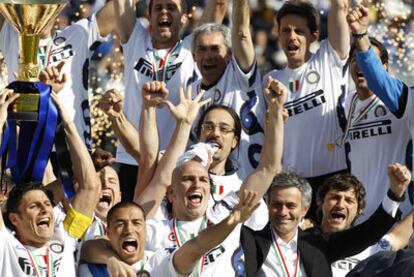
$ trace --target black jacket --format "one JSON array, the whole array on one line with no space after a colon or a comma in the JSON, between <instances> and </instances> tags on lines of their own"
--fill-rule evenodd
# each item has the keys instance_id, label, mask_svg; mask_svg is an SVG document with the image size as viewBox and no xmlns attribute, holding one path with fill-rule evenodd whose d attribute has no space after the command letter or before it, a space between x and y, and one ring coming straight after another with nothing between
<instances>
[{"instance_id":1,"label":"black jacket","mask_svg":"<svg viewBox=\"0 0 414 277\"><path fill-rule=\"evenodd\" d=\"M344 231L334 233L329 235L324 233L320 228L312 228L305 231L299 230L298 237L298 249L300 254L300 258L307 275L317 277L332 276L331 267L331 263L337 260L357 254L381 239L395 223L397 219L391 216L383 209L381 204L374 214L366 221L359 225ZM272 242L270 223L268 223L265 228L259 231L255 231L245 226L242 227L241 234L241 243L244 251L245 261L246 277L254 277L260 269L269 252Z\"/></svg>"}]
</instances>

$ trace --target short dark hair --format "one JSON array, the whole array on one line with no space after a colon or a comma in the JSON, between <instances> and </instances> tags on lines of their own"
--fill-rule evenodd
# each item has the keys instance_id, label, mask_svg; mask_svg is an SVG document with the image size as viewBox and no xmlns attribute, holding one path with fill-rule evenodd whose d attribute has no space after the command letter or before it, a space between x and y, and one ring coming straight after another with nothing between
<instances>
[{"instance_id":1,"label":"short dark hair","mask_svg":"<svg viewBox=\"0 0 414 277\"><path fill-rule=\"evenodd\" d=\"M113 216L116 211L122 208L134 207L138 209L143 213L144 219L145 221L146 219L146 214L144 209L138 204L134 202L128 201L124 202L120 202L115 205L108 211L107 216L107 226L109 227Z\"/></svg>"},{"instance_id":2,"label":"short dark hair","mask_svg":"<svg viewBox=\"0 0 414 277\"><path fill-rule=\"evenodd\" d=\"M24 195L29 192L35 190L39 190L44 192L53 205L53 196L52 192L48 190L42 183L38 182L30 182L28 183L23 183L19 185L14 186L10 192L7 200L6 207L6 212L4 218L5 225L10 229L15 230L14 226L9 220L9 213L18 213L19 206Z\"/></svg>"},{"instance_id":3,"label":"short dark hair","mask_svg":"<svg viewBox=\"0 0 414 277\"><path fill-rule=\"evenodd\" d=\"M312 199L312 188L307 180L303 177L297 173L291 170L281 172L274 177L270 186L266 194L266 199L268 204L270 201L270 196L273 190L277 189L296 188L301 192L302 198L301 203L303 207L310 207Z\"/></svg>"},{"instance_id":4,"label":"short dark hair","mask_svg":"<svg viewBox=\"0 0 414 277\"><path fill-rule=\"evenodd\" d=\"M375 47L379 50L380 54L380 57L382 64L388 64L389 60L389 54L385 46L379 41L375 38L373 37L369 37L369 39L371 43L371 45ZM356 47L355 42L353 42L350 50L348 63L350 63L355 51L356 51Z\"/></svg>"},{"instance_id":5,"label":"short dark hair","mask_svg":"<svg viewBox=\"0 0 414 277\"><path fill-rule=\"evenodd\" d=\"M322 212L322 206L326 195L330 190L345 191L352 189L354 190L358 205L357 215L352 223L353 224L357 218L361 215L366 204L365 199L366 191L363 185L356 176L349 173L340 173L332 176L326 179L323 184L319 188L317 192L317 210L318 220L322 220L323 215Z\"/></svg>"},{"instance_id":6,"label":"short dark hair","mask_svg":"<svg viewBox=\"0 0 414 277\"><path fill-rule=\"evenodd\" d=\"M187 13L188 9L187 1L185 0L180 0L181 8L181 12L183 13ZM149 0L148 3L148 14L151 14L152 4L153 0Z\"/></svg>"},{"instance_id":7,"label":"short dark hair","mask_svg":"<svg viewBox=\"0 0 414 277\"><path fill-rule=\"evenodd\" d=\"M306 1L298 0L292 0L285 2L277 13L277 22L280 30L280 24L281 20L284 16L292 14L300 16L306 18L309 28L312 33L319 31L320 25L320 17L318 12L312 4Z\"/></svg>"},{"instance_id":8,"label":"short dark hair","mask_svg":"<svg viewBox=\"0 0 414 277\"><path fill-rule=\"evenodd\" d=\"M234 133L237 138L238 138L238 142L237 145L239 145L241 136L241 129L242 129L240 117L238 115L235 111L235 110L227 106L216 104L214 104L210 106L202 113L195 129L197 138L198 139L200 138L201 130L201 125L202 125L207 114L211 111L217 109L219 109L227 111L233 119L234 121L234 129L235 129Z\"/></svg>"}]
</instances>

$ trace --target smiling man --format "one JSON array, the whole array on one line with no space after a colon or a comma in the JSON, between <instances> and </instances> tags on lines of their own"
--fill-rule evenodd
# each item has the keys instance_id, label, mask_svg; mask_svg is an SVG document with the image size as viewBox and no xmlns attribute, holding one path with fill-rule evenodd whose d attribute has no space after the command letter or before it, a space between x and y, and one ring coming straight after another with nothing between
<instances>
[{"instance_id":1,"label":"smiling man","mask_svg":"<svg viewBox=\"0 0 414 277\"><path fill-rule=\"evenodd\" d=\"M328 15L328 38L320 42L320 47L316 53L312 53L310 49L311 44L318 41L320 22L319 12L309 2L300 0L291 0L284 3L277 14L279 41L288 61L287 67L281 70L273 70L268 75L284 84L289 90L285 107L288 111L289 117L286 127L283 160L283 165L285 169L291 168L308 179L315 194L318 186L322 184L324 179L330 175L346 169L345 150L336 146L336 140L341 134L337 112L337 106L341 99L345 100L346 85L348 81L348 75L345 67L348 55L350 42L346 17L349 0L331 0ZM316 202L314 194L309 216L315 219Z\"/></svg>"},{"instance_id":2,"label":"smiling man","mask_svg":"<svg viewBox=\"0 0 414 277\"><path fill-rule=\"evenodd\" d=\"M243 180L257 167L263 138L263 116L266 109L261 89L261 77L255 59L254 49L250 31L250 8L247 0L233 1L232 14L232 29L220 24L205 24L198 27L193 32L192 52L202 78L193 84L193 91L197 92L204 91L204 99L211 98L211 104L227 106L233 109L241 119L241 131L238 137L238 149L233 156L237 162L237 175ZM218 109L213 112L218 114Z\"/></svg>"},{"instance_id":3,"label":"smiling man","mask_svg":"<svg viewBox=\"0 0 414 277\"><path fill-rule=\"evenodd\" d=\"M397 221L394 217L397 212L398 206L402 200L411 178L410 172L403 166L396 164L390 166L388 170L390 188L376 212L365 222L353 228L346 228L346 224L354 219L357 210L354 205L349 205L348 209L340 208L331 202L330 197L344 201L359 203L352 195L345 195L341 192L335 191L329 191L325 196L323 209L325 218L322 223L323 230L318 227L303 231L299 230L299 224L303 219L310 206L312 194L311 186L304 178L292 172L281 173L275 177L267 194L270 223L261 231L253 231L247 227L243 227L241 239L245 256L247 276L299 276L305 274L309 276L332 276L331 263L348 256L356 254L378 241L393 225ZM341 232L332 232L340 228L345 228ZM327 229L328 233L322 231Z\"/></svg>"},{"instance_id":4,"label":"smiling man","mask_svg":"<svg viewBox=\"0 0 414 277\"><path fill-rule=\"evenodd\" d=\"M121 164L119 173L124 200L132 201L137 173L137 161L127 152L128 148L123 146L124 140L123 129L127 133L129 128L135 127L137 130L140 120L140 110L142 106L142 101L139 92L144 84L150 81L164 81L169 90L174 92L167 97L174 104L178 104L179 98L178 91L180 87L185 87L198 78L191 50L191 34L181 40L180 33L187 20L187 11L186 0L148 0L148 12L149 30L135 16L135 0L114 0L115 13L117 17L117 28L121 40L125 61L124 67L125 75L125 99L123 108L124 114L119 117L110 117L121 143L117 149L116 161ZM165 149L174 130L174 120L167 109L159 109L157 112L161 135L160 148ZM210 0L207 5L203 17L204 22L212 21L220 23L225 15L227 2L222 0ZM139 148L137 135L134 139L134 147ZM124 127L127 118L132 124Z\"/></svg>"},{"instance_id":5,"label":"smiling man","mask_svg":"<svg viewBox=\"0 0 414 277\"><path fill-rule=\"evenodd\" d=\"M17 184L10 193L6 204L5 223L0 213L0 276L76 276L75 268L74 253L76 249L77 240L83 237L93 219L93 213L100 196L100 187L95 177L95 170L91 159L86 147L76 130L75 125L63 109L56 94L52 93L52 97L59 108L63 122L72 162L74 169L74 175L80 185L65 214L59 205L54 209L51 195L41 183L33 183ZM3 126L7 118L7 107L17 96L13 96L6 100L9 90L1 90L0 95L0 130L3 130Z\"/></svg>"}]
</instances>

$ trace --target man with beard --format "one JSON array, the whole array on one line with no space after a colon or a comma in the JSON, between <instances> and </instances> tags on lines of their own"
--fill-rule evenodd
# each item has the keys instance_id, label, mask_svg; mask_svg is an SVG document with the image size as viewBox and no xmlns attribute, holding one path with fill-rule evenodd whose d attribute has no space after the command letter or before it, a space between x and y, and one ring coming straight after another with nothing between
<instances>
[{"instance_id":1,"label":"man with beard","mask_svg":"<svg viewBox=\"0 0 414 277\"><path fill-rule=\"evenodd\" d=\"M284 276L289 275L298 276L304 274L308 276L332 276L331 263L335 261L358 253L379 240L393 225L397 221L394 217L397 212L399 203L404 199L406 189L411 179L411 173L404 167L398 164L390 166L389 173L390 188L376 212L366 221L359 225L342 231L326 234L321 230L339 228L346 223L339 220L340 214L327 212L330 201L326 202L324 219L322 223L322 229L317 228L301 231L299 225L307 212L311 203L312 191L311 187L305 179L293 172L284 172L275 177L267 195L270 222L262 231L253 231L247 227L243 227L241 239L245 255L247 276ZM356 208L351 211L356 215Z\"/></svg>"},{"instance_id":2,"label":"man with beard","mask_svg":"<svg viewBox=\"0 0 414 277\"><path fill-rule=\"evenodd\" d=\"M198 78L190 48L191 42L191 35L180 40L180 32L187 20L186 1L182 0L149 0L148 8L149 32L135 16L135 0L115 0L114 4L117 21L117 29L119 33L124 53L125 88L124 115L110 119L122 144L117 149L116 161L121 164L119 173L122 193L125 200L132 201L137 174L136 156L130 156L127 151L133 155L137 153L136 149L139 149L138 136L132 137L134 143L131 147L125 144L123 129L126 133L132 127L138 128L142 103L139 92L144 84L150 81L164 81L168 89L173 92L178 92L180 87L185 87ZM174 129L174 120L170 115L167 109L161 109L157 111L158 117L158 124L161 130L160 141L161 149L165 149ZM204 22L213 21L221 23L225 14L227 1L219 0L209 0L203 18ZM174 105L179 102L178 93L171 93L168 98ZM130 121L132 125L125 123L126 118Z\"/></svg>"},{"instance_id":3,"label":"man with beard","mask_svg":"<svg viewBox=\"0 0 414 277\"><path fill-rule=\"evenodd\" d=\"M69 147L76 180L80 185L65 215L59 207L53 208L53 200L43 185L39 183L17 184L10 193L7 201L5 217L0 215L0 266L0 276L59 276L63 274L71 276L75 276L74 252L76 247L77 239L82 238L92 221L94 210L99 199L100 191L99 185L96 181L94 168L88 152L71 119L62 108L56 94L52 93L52 97L60 110ZM1 131L7 117L7 108L18 96L11 96L6 100L9 90L2 90L0 94L0 119Z\"/></svg>"},{"instance_id":4,"label":"man with beard","mask_svg":"<svg viewBox=\"0 0 414 277\"><path fill-rule=\"evenodd\" d=\"M321 218L321 223L320 227L324 233L329 234L345 230L351 228L363 212L365 205L365 197L366 193L363 185L356 177L348 173L337 174L325 180L324 184L320 187L317 194L318 214ZM396 251L407 246L413 232L412 226L413 220L413 211L408 216L394 226L391 231L384 236L376 244L353 256L347 257L332 263L332 270L333 276L338 277L344 276L351 270L361 261L380 251L389 250ZM405 167L398 164L389 165L389 170L396 170Z\"/></svg>"},{"instance_id":5,"label":"man with beard","mask_svg":"<svg viewBox=\"0 0 414 277\"><path fill-rule=\"evenodd\" d=\"M396 162L403 164L412 165L412 159L411 154L412 142L411 137L405 121L396 117L375 94L375 93L368 88L367 82L358 66L355 58L356 54L355 44L353 46L350 53L350 73L356 88L356 92L350 93L345 102L345 108L347 123L342 139L342 143L349 142L351 151L349 155L351 166L351 173L357 177L365 187L366 193L366 207L362 216L358 218L358 223L366 220L375 210L378 205L381 201L381 196L386 192L387 188L382 182L386 177L386 170L384 170L384 165ZM385 69L388 69L388 53L384 46L374 38L370 38L373 48L380 59ZM404 216L412 209L408 197L400 206ZM395 141L400 141L396 145Z\"/></svg>"},{"instance_id":6,"label":"man with beard","mask_svg":"<svg viewBox=\"0 0 414 277\"><path fill-rule=\"evenodd\" d=\"M257 192L257 199L261 198L267 189L273 176L280 170L283 130L283 100L287 90L276 81L269 79L264 91L269 106L267 117L265 138L259 166L245 179L237 192L231 191L213 206L208 209L208 203L210 199L210 183L207 169L200 162L192 160L187 161L177 166L175 164L180 154L184 151L192 123L198 112L190 105L191 101L186 100L182 91L181 93L182 103L174 108L169 101L162 101L158 96L165 95L164 88L160 83L147 84L153 88L144 93L144 98L158 97L158 101L166 104L177 119L177 128L168 148L156 167L155 172L150 179L150 183L136 201L142 205L149 217L153 217L165 194L167 186L171 184L172 189L169 196L172 201L172 218L167 220L159 220L147 221L147 238L146 249L152 251L163 248L172 250L180 248L185 242L205 228L210 223L217 223L229 214L239 201L240 192L247 189ZM205 256L204 266L202 272L208 276L227 275L243 275L242 254L239 244L240 226L239 224L234 231L219 245L209 251ZM156 104L151 104L152 107L143 108L141 124L149 122L147 115L151 114L151 109L155 109ZM150 128L154 136L158 134L156 128ZM187 91L187 99L191 99L191 91ZM140 135L148 135L143 131ZM202 98L201 93L196 99ZM143 153L140 157L146 157ZM140 163L142 167L145 163Z\"/></svg>"},{"instance_id":7,"label":"man with beard","mask_svg":"<svg viewBox=\"0 0 414 277\"><path fill-rule=\"evenodd\" d=\"M283 158L283 165L285 169L293 169L308 179L315 193L319 185L323 183L324 179L332 174L346 169L345 149L336 146L336 140L341 134L337 109L341 99L345 99L346 86L348 79L348 75L345 69L350 44L348 26L346 22L346 17L349 0L331 0L328 15L328 38L320 42L320 47L314 55L310 50L311 44L317 41L319 37L320 14L309 2L300 0L292 0L284 3L277 14L279 41L288 61L287 67L281 70L273 70L267 75L278 80L290 89L285 106L289 114L289 120L286 125L285 140ZM315 219L316 204L313 200L308 217Z\"/></svg>"}]
</instances>

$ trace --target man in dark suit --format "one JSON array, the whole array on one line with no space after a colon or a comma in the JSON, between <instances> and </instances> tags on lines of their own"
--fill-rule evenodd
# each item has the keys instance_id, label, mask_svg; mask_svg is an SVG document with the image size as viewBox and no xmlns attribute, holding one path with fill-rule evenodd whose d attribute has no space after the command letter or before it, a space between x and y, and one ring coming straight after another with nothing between
<instances>
[{"instance_id":1,"label":"man in dark suit","mask_svg":"<svg viewBox=\"0 0 414 277\"><path fill-rule=\"evenodd\" d=\"M312 192L310 185L305 179L292 172L284 172L275 177L267 194L270 223L263 229L255 232L247 227L243 227L241 235L241 241L245 256L246 273L247 277L256 276L314 276L332 276L330 264L338 259L356 254L377 241L388 231L397 220L394 218L398 209L399 202L403 200L405 191L411 178L410 172L403 166L396 163L389 172L390 188L382 203L375 213L365 222L359 225L341 232L326 234L319 228L313 228L302 232L298 227L309 208L311 202Z\"/></svg>"}]
</instances>

